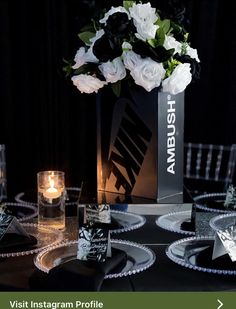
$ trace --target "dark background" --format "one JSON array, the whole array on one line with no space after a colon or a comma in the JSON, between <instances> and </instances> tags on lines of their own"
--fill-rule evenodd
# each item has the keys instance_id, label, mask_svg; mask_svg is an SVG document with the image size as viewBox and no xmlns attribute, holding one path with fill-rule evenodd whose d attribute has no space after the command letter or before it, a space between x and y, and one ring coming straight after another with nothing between
<instances>
[{"instance_id":1,"label":"dark background","mask_svg":"<svg viewBox=\"0 0 236 309\"><path fill-rule=\"evenodd\" d=\"M0 74L1 78L0 89L0 143L6 145L8 189L10 195L29 189L36 188L36 173L40 170L58 169L66 172L66 186L79 186L81 181L94 179L96 172L96 130L95 95L84 95L79 93L70 80L66 80L62 70L63 58L72 60L80 44L77 34L80 30L100 8L120 5L122 1L37 0L27 0L15 1L0 0ZM184 25L191 35L192 47L197 48L201 64L201 79L186 89L185 125L185 141L228 145L236 142L235 120L236 116L236 14L233 8L234 1L218 0L192 0L172 1L172 8L167 0L150 1L154 6L168 12L173 12L173 8L185 12Z\"/></svg>"}]
</instances>

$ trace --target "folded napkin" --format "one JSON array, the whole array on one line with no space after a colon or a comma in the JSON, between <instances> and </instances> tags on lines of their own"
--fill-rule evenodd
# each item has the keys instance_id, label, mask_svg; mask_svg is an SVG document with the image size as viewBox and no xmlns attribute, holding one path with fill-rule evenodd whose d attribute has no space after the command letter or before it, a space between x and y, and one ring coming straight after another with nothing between
<instances>
[{"instance_id":1,"label":"folded napkin","mask_svg":"<svg viewBox=\"0 0 236 309\"><path fill-rule=\"evenodd\" d=\"M217 269L224 270L236 270L236 262L232 262L228 254L225 255L212 260L213 246L213 245L203 250L197 254L196 259L196 265L201 267Z\"/></svg>"},{"instance_id":2,"label":"folded napkin","mask_svg":"<svg viewBox=\"0 0 236 309\"><path fill-rule=\"evenodd\" d=\"M112 248L112 257L107 259L104 263L92 261L82 261L77 259L69 261L65 263L52 268L48 274L37 271L32 275L29 281L30 286L35 290L68 291L99 291L103 282L105 275L112 273L119 273L123 269L126 264L127 260L127 256L125 252L118 249Z\"/></svg>"},{"instance_id":3,"label":"folded napkin","mask_svg":"<svg viewBox=\"0 0 236 309\"><path fill-rule=\"evenodd\" d=\"M16 252L20 250L26 250L32 247L36 244L37 244L37 240L34 236L30 235L29 236L29 237L26 236L13 233L8 233L4 235L0 242L0 253L9 252L9 250L12 252Z\"/></svg>"},{"instance_id":4,"label":"folded napkin","mask_svg":"<svg viewBox=\"0 0 236 309\"><path fill-rule=\"evenodd\" d=\"M208 208L212 208L222 210L226 210L226 208L224 206L224 201L210 200L209 200L205 202L205 204Z\"/></svg>"},{"instance_id":5,"label":"folded napkin","mask_svg":"<svg viewBox=\"0 0 236 309\"><path fill-rule=\"evenodd\" d=\"M193 221L189 219L190 220L187 220L181 223L181 228L182 230L194 232L195 230L195 222L193 222Z\"/></svg>"}]
</instances>

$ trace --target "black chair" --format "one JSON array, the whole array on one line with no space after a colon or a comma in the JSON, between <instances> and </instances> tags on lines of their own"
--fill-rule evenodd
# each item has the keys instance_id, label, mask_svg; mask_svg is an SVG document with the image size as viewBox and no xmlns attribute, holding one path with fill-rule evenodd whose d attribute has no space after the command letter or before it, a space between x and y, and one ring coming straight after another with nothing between
<instances>
[{"instance_id":1,"label":"black chair","mask_svg":"<svg viewBox=\"0 0 236 309\"><path fill-rule=\"evenodd\" d=\"M184 185L191 193L194 196L201 194L212 192L226 192L229 185L233 183L234 179L234 175L236 158L236 144L232 144L231 146L195 143L185 143L184 146Z\"/></svg>"}]
</instances>

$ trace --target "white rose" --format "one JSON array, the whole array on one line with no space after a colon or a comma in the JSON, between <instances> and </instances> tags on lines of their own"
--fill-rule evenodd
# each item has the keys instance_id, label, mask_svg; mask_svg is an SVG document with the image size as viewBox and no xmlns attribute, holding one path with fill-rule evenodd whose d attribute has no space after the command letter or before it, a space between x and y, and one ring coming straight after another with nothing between
<instances>
[{"instance_id":1,"label":"white rose","mask_svg":"<svg viewBox=\"0 0 236 309\"><path fill-rule=\"evenodd\" d=\"M147 58L143 60L140 60L137 66L130 73L131 75L134 79L135 83L141 86L147 90L149 92L156 87L158 87L160 84L165 75L165 71L162 64L156 62L149 58Z\"/></svg>"},{"instance_id":2,"label":"white rose","mask_svg":"<svg viewBox=\"0 0 236 309\"><path fill-rule=\"evenodd\" d=\"M186 54L197 61L198 62L200 62L198 55L197 50L192 48L189 46L187 46L187 50Z\"/></svg>"},{"instance_id":3,"label":"white rose","mask_svg":"<svg viewBox=\"0 0 236 309\"><path fill-rule=\"evenodd\" d=\"M150 39L154 39L156 35L156 31L160 27L151 23L140 23L136 25L137 34L136 32L135 36L139 39L145 41Z\"/></svg>"},{"instance_id":4,"label":"white rose","mask_svg":"<svg viewBox=\"0 0 236 309\"><path fill-rule=\"evenodd\" d=\"M98 61L98 60L95 55L94 55L91 47L89 48L87 52L85 52L85 48L83 47L81 47L77 52L74 59L75 63L72 67L73 69L77 69L79 68L86 63L89 62L97 63Z\"/></svg>"},{"instance_id":5,"label":"white rose","mask_svg":"<svg viewBox=\"0 0 236 309\"><path fill-rule=\"evenodd\" d=\"M123 59L123 60L125 67L126 68L131 71L135 69L134 68L138 65L139 61L141 61L141 56L132 51L124 51L122 55Z\"/></svg>"},{"instance_id":6,"label":"white rose","mask_svg":"<svg viewBox=\"0 0 236 309\"><path fill-rule=\"evenodd\" d=\"M89 75L83 74L79 74L81 75L76 75L71 78L73 82L73 83L78 89L81 93L91 93L96 92L106 84L106 82L104 82L95 77Z\"/></svg>"},{"instance_id":7,"label":"white rose","mask_svg":"<svg viewBox=\"0 0 236 309\"><path fill-rule=\"evenodd\" d=\"M92 44L93 46L95 42L105 34L104 30L102 29L97 31L96 32L95 36L90 39L90 41Z\"/></svg>"},{"instance_id":8,"label":"white rose","mask_svg":"<svg viewBox=\"0 0 236 309\"><path fill-rule=\"evenodd\" d=\"M134 20L135 27L137 24L148 23L148 24L152 24L156 22L158 18L156 14L156 9L151 7L151 4L149 3L145 3L147 4L133 4L133 6L129 9L130 13L130 15Z\"/></svg>"},{"instance_id":9,"label":"white rose","mask_svg":"<svg viewBox=\"0 0 236 309\"><path fill-rule=\"evenodd\" d=\"M93 49L91 46L86 53L85 56L86 62L98 63L99 61L95 55L93 53Z\"/></svg>"},{"instance_id":10,"label":"white rose","mask_svg":"<svg viewBox=\"0 0 236 309\"><path fill-rule=\"evenodd\" d=\"M181 53L182 43L178 42L174 37L165 35L165 40L163 45L167 50L170 49L175 49L175 50L174 54L179 53L179 54Z\"/></svg>"},{"instance_id":11,"label":"white rose","mask_svg":"<svg viewBox=\"0 0 236 309\"><path fill-rule=\"evenodd\" d=\"M101 38L104 34L105 33L103 29L97 31L96 32L95 36L90 39L91 44L89 49L87 51L85 55L85 61L88 62L98 63L99 61L95 55L94 55L93 51L93 47L96 41Z\"/></svg>"},{"instance_id":12,"label":"white rose","mask_svg":"<svg viewBox=\"0 0 236 309\"><path fill-rule=\"evenodd\" d=\"M116 57L113 61L109 61L100 65L99 68L105 78L107 82L114 83L118 81L123 79L126 75L126 71L122 61L121 60L119 56L117 59Z\"/></svg>"},{"instance_id":13,"label":"white rose","mask_svg":"<svg viewBox=\"0 0 236 309\"><path fill-rule=\"evenodd\" d=\"M119 12L121 13L125 13L127 14L129 19L131 19L129 13L124 7L121 6L117 7L111 7L111 9L109 11L105 13L104 17L98 22L103 23L106 25L106 21L108 20L109 16L114 14L115 13Z\"/></svg>"},{"instance_id":14,"label":"white rose","mask_svg":"<svg viewBox=\"0 0 236 309\"><path fill-rule=\"evenodd\" d=\"M185 64L180 64L175 68L170 77L166 78L162 83L162 88L163 92L168 92L174 95L184 91L186 87L191 81L192 79L191 68L189 63L183 63Z\"/></svg>"},{"instance_id":15,"label":"white rose","mask_svg":"<svg viewBox=\"0 0 236 309\"><path fill-rule=\"evenodd\" d=\"M76 53L75 57L74 59L75 63L72 67L73 69L77 69L86 63L86 58L85 56L86 52L84 47L81 47Z\"/></svg>"},{"instance_id":16,"label":"white rose","mask_svg":"<svg viewBox=\"0 0 236 309\"><path fill-rule=\"evenodd\" d=\"M132 50L132 45L129 43L125 41L125 42L122 43L122 50Z\"/></svg>"}]
</instances>

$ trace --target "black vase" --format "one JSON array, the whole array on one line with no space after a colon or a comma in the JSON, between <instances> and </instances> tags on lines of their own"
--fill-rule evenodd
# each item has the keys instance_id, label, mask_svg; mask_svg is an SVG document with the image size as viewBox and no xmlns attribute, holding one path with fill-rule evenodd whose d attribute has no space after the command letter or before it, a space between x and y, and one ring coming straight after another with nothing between
<instances>
[{"instance_id":1,"label":"black vase","mask_svg":"<svg viewBox=\"0 0 236 309\"><path fill-rule=\"evenodd\" d=\"M184 93L173 95L159 91L159 89L154 89L150 92L145 91L142 87L136 85L129 87L127 85L122 87L122 91L120 97L116 97L109 87L104 87L97 96L97 188L100 193L112 193L127 197L139 197L154 200L160 203L181 203L183 200L183 144L184 122Z\"/></svg>"}]
</instances>

